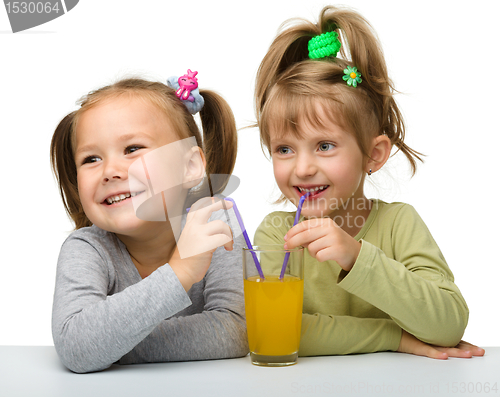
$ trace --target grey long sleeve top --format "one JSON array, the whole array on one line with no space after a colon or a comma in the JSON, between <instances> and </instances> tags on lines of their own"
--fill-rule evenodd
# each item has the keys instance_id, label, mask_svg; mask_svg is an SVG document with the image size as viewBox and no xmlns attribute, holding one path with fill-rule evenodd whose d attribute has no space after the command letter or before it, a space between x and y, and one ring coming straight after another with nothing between
<instances>
[{"instance_id":1,"label":"grey long sleeve top","mask_svg":"<svg viewBox=\"0 0 500 397\"><path fill-rule=\"evenodd\" d=\"M244 313L243 282L241 261L242 235L235 239L233 251L227 251L222 247L217 248L205 277L186 292L168 263L162 266L145 279L141 278L125 246L114 234L94 226L74 231L62 245L58 261L52 318L52 331L55 348L63 364L72 371L81 373L103 370L114 363L125 364L152 362L196 360L238 357L246 355L248 351ZM224 211L218 211L210 218L225 220ZM233 211L230 210L232 225L237 225Z\"/></svg>"}]
</instances>

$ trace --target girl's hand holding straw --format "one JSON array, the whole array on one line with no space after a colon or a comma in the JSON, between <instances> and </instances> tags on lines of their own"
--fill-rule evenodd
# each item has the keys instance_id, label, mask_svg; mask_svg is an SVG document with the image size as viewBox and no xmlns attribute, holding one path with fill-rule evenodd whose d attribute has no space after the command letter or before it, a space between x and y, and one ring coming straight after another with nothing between
<instances>
[{"instance_id":1,"label":"girl's hand holding straw","mask_svg":"<svg viewBox=\"0 0 500 397\"><path fill-rule=\"evenodd\" d=\"M231 197L227 197L223 200L220 200L221 206L213 207L215 205L213 204L209 207L213 209L211 209L210 213L217 210L233 208L234 212L248 248L253 249L252 245L243 222L241 215L235 202ZM207 204L206 203L205 199L200 200L191 207L187 209L188 213L195 212ZM253 259L258 272L262 280L266 279L265 278L258 259L256 255L252 252ZM199 252L202 252L200 246L192 247L187 241L187 247L188 251L195 249ZM232 236L231 239L231 248L229 249L226 242L225 246L227 250L232 250ZM223 225L228 226L221 221L219 221L220 227L224 228ZM203 222L207 223L208 218ZM213 243L216 243L217 241L212 240ZM188 221L190 218L188 214ZM208 217L211 215L209 213ZM185 228L187 228L187 223Z\"/></svg>"},{"instance_id":2,"label":"girl's hand holding straw","mask_svg":"<svg viewBox=\"0 0 500 397\"><path fill-rule=\"evenodd\" d=\"M291 249L299 246L303 246L307 248L311 256L321 262L329 260L334 260L346 271L350 271L354 264L359 254L361 247L361 243L357 241L341 228L330 218L319 218L306 220L297 225L302 205L309 193L301 197L293 227L288 232L284 238L286 242L284 246L285 249ZM286 258L283 269L286 267Z\"/></svg>"},{"instance_id":3,"label":"girl's hand holding straw","mask_svg":"<svg viewBox=\"0 0 500 397\"><path fill-rule=\"evenodd\" d=\"M193 284L202 280L206 273L210 265L213 254L217 247L224 246L226 250L231 251L233 248L233 242L231 229L227 224L220 220L207 222L214 211L231 208L234 205L230 202L222 200L214 200L214 198L209 197L198 200L191 208L187 216L186 224L178 240L176 249L169 263L187 292ZM211 200L212 204L206 204Z\"/></svg>"}]
</instances>

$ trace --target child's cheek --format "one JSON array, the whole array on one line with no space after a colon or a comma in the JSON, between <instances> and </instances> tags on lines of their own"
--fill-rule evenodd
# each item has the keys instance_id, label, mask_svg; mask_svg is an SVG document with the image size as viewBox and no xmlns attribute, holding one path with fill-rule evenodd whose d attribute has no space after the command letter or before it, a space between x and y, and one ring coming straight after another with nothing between
<instances>
[{"instance_id":1,"label":"child's cheek","mask_svg":"<svg viewBox=\"0 0 500 397\"><path fill-rule=\"evenodd\" d=\"M274 161L273 164L274 176L277 183L279 187L283 194L287 195L287 189L286 189L289 183L289 174L286 169L280 162Z\"/></svg>"}]
</instances>

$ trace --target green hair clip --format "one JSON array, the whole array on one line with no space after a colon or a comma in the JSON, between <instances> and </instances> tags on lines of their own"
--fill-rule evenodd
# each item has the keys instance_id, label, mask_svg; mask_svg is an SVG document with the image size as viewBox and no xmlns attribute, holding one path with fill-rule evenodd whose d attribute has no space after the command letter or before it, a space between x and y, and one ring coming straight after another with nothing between
<instances>
[{"instance_id":1,"label":"green hair clip","mask_svg":"<svg viewBox=\"0 0 500 397\"><path fill-rule=\"evenodd\" d=\"M331 56L335 57L340 49L341 45L340 41L338 39L338 32L327 32L320 35L315 36L310 39L308 43L309 59L317 59L326 57Z\"/></svg>"},{"instance_id":2,"label":"green hair clip","mask_svg":"<svg viewBox=\"0 0 500 397\"><path fill-rule=\"evenodd\" d=\"M362 82L361 75L362 74L358 72L356 67L352 67L348 66L346 67L348 68L344 69L344 73L343 80L346 81L349 86L357 87L357 84Z\"/></svg>"}]
</instances>

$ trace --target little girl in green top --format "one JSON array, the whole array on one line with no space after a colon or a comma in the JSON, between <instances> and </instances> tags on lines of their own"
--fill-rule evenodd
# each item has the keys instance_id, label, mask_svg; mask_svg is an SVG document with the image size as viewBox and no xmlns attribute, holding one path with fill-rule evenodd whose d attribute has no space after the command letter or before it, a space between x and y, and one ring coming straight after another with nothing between
<instances>
[{"instance_id":1,"label":"little girl in green top","mask_svg":"<svg viewBox=\"0 0 500 397\"><path fill-rule=\"evenodd\" d=\"M484 354L484 350L461 340L468 320L468 308L438 247L421 218L410 205L366 199L363 187L365 178L378 171L388 161L393 145L407 157L414 174L421 155L404 142L404 122L393 96L394 91L376 35L367 21L357 13L349 10L327 7L322 10L318 24L302 20L283 29L271 45L259 68L256 84L256 114L262 142L271 155L276 182L283 194L280 201L288 200L297 205L301 196L309 194L302 207L303 221L293 228L294 213L274 212L266 217L255 234L255 244L284 244L285 248L306 246L304 300L301 342L299 354L303 356L358 353L391 350L442 359L449 357L470 357Z\"/></svg>"}]
</instances>

